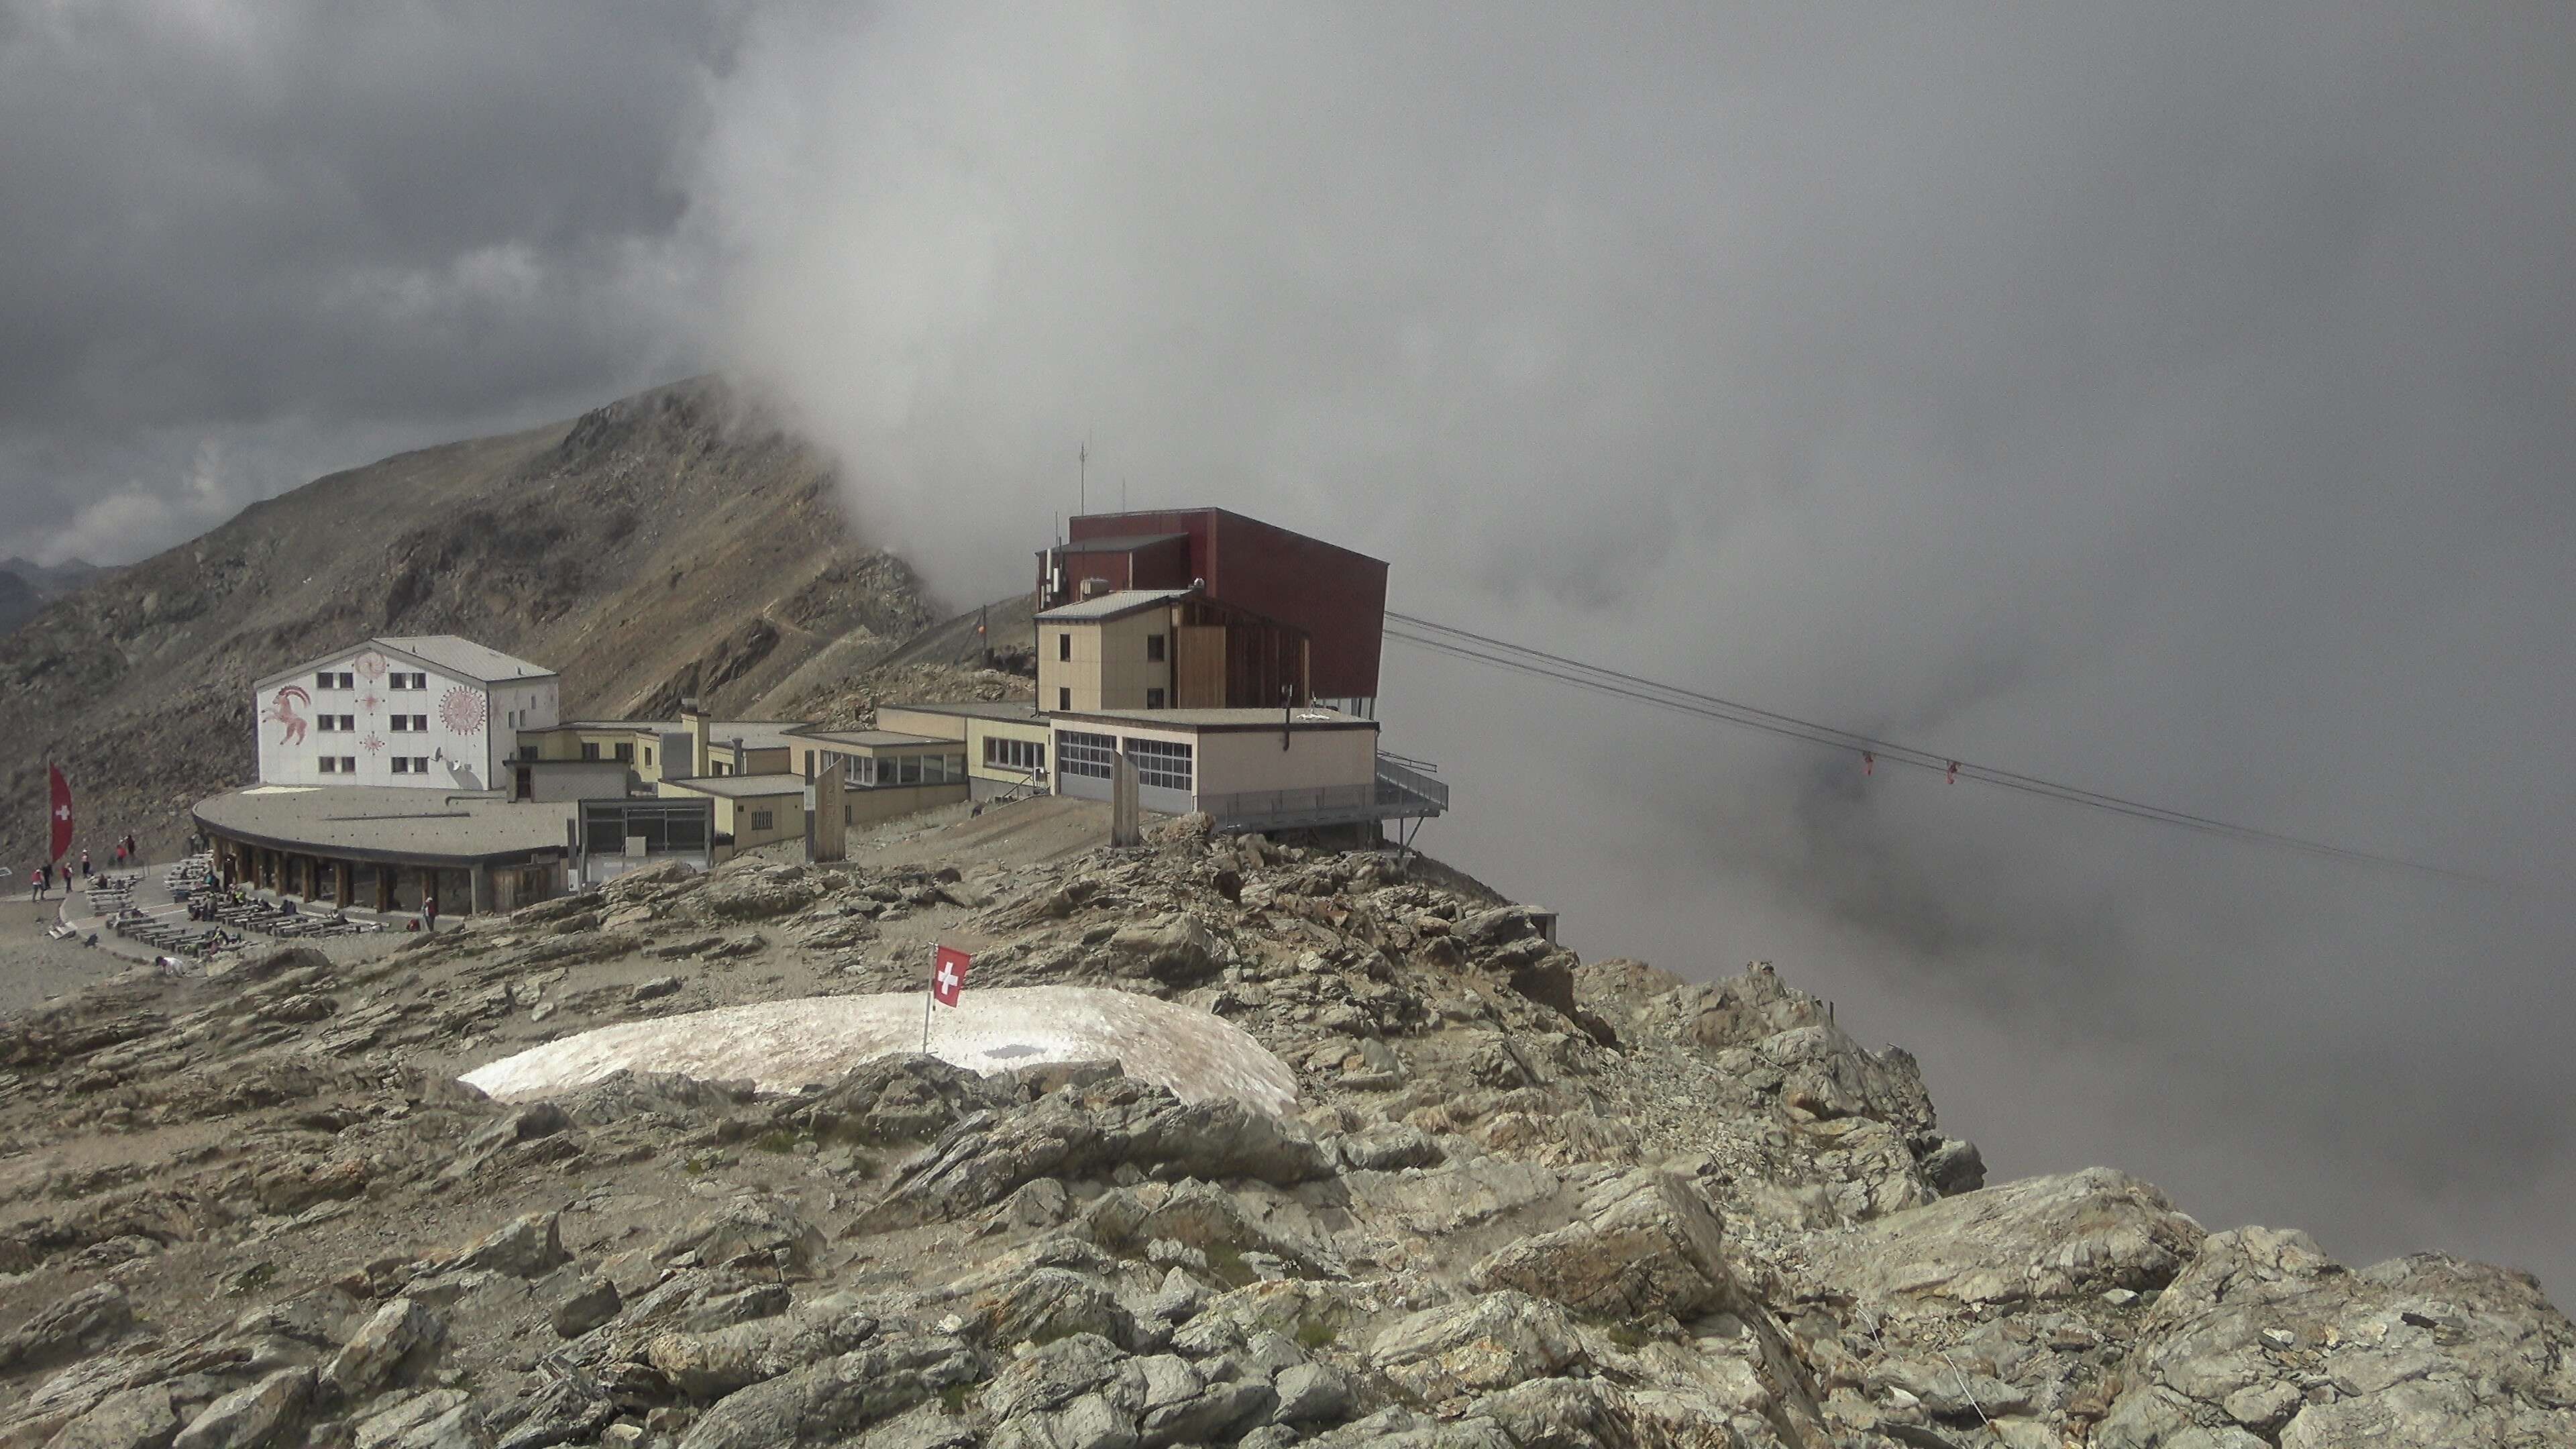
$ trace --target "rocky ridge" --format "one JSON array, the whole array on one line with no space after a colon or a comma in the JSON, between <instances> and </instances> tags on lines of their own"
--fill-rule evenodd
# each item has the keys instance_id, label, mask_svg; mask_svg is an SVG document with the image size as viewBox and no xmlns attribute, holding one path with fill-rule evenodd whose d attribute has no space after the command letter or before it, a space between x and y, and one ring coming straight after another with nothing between
<instances>
[{"instance_id":1,"label":"rocky ridge","mask_svg":"<svg viewBox=\"0 0 2576 1449\"><path fill-rule=\"evenodd\" d=\"M761 1446L1578 1446L2230 1449L2576 1443L2576 1331L2526 1276L2429 1255L2349 1269L2294 1231L2206 1231L2151 1186L2106 1168L1989 1186L1974 1147L1943 1132L1912 1058L1863 1046L1767 966L1700 984L1630 961L1579 962L1522 910L1424 862L1209 836L1183 820L1145 848L1030 860L972 854L822 868L744 860L702 877L660 870L354 962L281 949L209 982L126 975L0 1028L0 1449L541 1449L564 1444L739 1449ZM1203 1007L1253 1034L1296 1070L1304 1110L1291 1122L1220 1101L1188 1105L1102 1061L981 1078L923 1056L880 1060L804 1093L627 1073L550 1101L496 1104L453 1082L455 1071L584 1026L773 995L910 986L931 938L976 948L975 993L1039 982L1113 985Z\"/></svg>"}]
</instances>

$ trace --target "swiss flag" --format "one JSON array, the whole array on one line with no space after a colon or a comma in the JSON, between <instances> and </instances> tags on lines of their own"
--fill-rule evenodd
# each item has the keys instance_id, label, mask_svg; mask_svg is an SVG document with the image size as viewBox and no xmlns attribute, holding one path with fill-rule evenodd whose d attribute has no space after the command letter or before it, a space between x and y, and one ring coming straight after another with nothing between
<instances>
[{"instance_id":1,"label":"swiss flag","mask_svg":"<svg viewBox=\"0 0 2576 1449\"><path fill-rule=\"evenodd\" d=\"M958 1007L972 959L969 954L943 945L935 948L932 996L939 1005Z\"/></svg>"},{"instance_id":2,"label":"swiss flag","mask_svg":"<svg viewBox=\"0 0 2576 1449\"><path fill-rule=\"evenodd\" d=\"M49 815L51 859L58 862L68 853L73 839L73 815L70 787L59 766L49 766Z\"/></svg>"}]
</instances>

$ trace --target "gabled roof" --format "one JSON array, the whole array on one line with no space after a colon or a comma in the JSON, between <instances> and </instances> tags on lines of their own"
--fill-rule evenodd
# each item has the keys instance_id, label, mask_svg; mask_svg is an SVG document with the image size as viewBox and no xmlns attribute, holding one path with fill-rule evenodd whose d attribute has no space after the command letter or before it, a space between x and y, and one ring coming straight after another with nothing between
<instances>
[{"instance_id":1,"label":"gabled roof","mask_svg":"<svg viewBox=\"0 0 2576 1449\"><path fill-rule=\"evenodd\" d=\"M1190 596L1195 590L1184 588L1156 590L1119 590L1044 611L1034 617L1041 622L1065 622L1104 621Z\"/></svg>"},{"instance_id":2,"label":"gabled roof","mask_svg":"<svg viewBox=\"0 0 2576 1449\"><path fill-rule=\"evenodd\" d=\"M416 664L487 685L555 677L557 672L456 635L376 636L363 639L254 680L254 690L317 669L326 663L336 663L355 653L370 649Z\"/></svg>"}]
</instances>

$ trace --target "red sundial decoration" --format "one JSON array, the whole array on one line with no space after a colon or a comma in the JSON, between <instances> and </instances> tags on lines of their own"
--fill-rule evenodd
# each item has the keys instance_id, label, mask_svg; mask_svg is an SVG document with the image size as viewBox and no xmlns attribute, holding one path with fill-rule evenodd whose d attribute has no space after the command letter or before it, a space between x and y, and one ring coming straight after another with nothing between
<instances>
[{"instance_id":1,"label":"red sundial decoration","mask_svg":"<svg viewBox=\"0 0 2576 1449\"><path fill-rule=\"evenodd\" d=\"M382 702L376 694L370 689L367 693L360 697L359 702L362 707L371 716Z\"/></svg>"},{"instance_id":2,"label":"red sundial decoration","mask_svg":"<svg viewBox=\"0 0 2576 1449\"><path fill-rule=\"evenodd\" d=\"M462 735L472 735L480 732L486 721L487 704L483 692L462 686L449 688L442 698L439 711L441 720L452 732Z\"/></svg>"},{"instance_id":3,"label":"red sundial decoration","mask_svg":"<svg viewBox=\"0 0 2576 1449\"><path fill-rule=\"evenodd\" d=\"M376 734L371 731L361 743L361 747L371 755L381 751L384 747L386 742Z\"/></svg>"},{"instance_id":4,"label":"red sundial decoration","mask_svg":"<svg viewBox=\"0 0 2576 1449\"><path fill-rule=\"evenodd\" d=\"M382 655L372 650L360 655L353 661L352 668L371 686L388 672L388 664Z\"/></svg>"}]
</instances>

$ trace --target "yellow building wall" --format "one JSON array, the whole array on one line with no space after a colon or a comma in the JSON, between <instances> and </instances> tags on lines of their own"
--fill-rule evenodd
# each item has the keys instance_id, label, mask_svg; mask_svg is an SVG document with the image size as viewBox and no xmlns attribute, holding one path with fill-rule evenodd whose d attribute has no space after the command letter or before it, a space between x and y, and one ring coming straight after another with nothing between
<instances>
[{"instance_id":1,"label":"yellow building wall","mask_svg":"<svg viewBox=\"0 0 2576 1449\"><path fill-rule=\"evenodd\" d=\"M1172 707L1173 670L1168 658L1174 631L1169 608L1152 608L1112 620L1041 624L1039 699L1041 708L1081 711L1147 709L1149 689L1165 690L1164 707ZM1165 635L1166 660L1147 658L1149 637ZM1070 660L1059 659L1064 635L1070 635ZM1071 690L1069 703L1057 693L1061 689Z\"/></svg>"},{"instance_id":2,"label":"yellow building wall","mask_svg":"<svg viewBox=\"0 0 2576 1449\"><path fill-rule=\"evenodd\" d=\"M850 827L857 828L967 799L968 785L963 779L942 784L886 787L847 790L843 796L844 819Z\"/></svg>"},{"instance_id":3,"label":"yellow building wall","mask_svg":"<svg viewBox=\"0 0 2576 1449\"><path fill-rule=\"evenodd\" d=\"M1045 746L1051 751L1052 726L1044 721L1004 721L969 718L966 736L968 774L976 778L1008 784L1018 784L1028 780L1028 771L1022 768L993 766L986 763L985 740L1006 739L1032 742ZM1047 762L1051 779L1053 762L1050 757Z\"/></svg>"},{"instance_id":4,"label":"yellow building wall","mask_svg":"<svg viewBox=\"0 0 2576 1449\"><path fill-rule=\"evenodd\" d=\"M1377 733L1368 729L1292 731L1284 751L1278 731L1202 733L1196 737L1194 787L1197 794L1225 794L1245 791L1304 789L1374 783Z\"/></svg>"}]
</instances>

